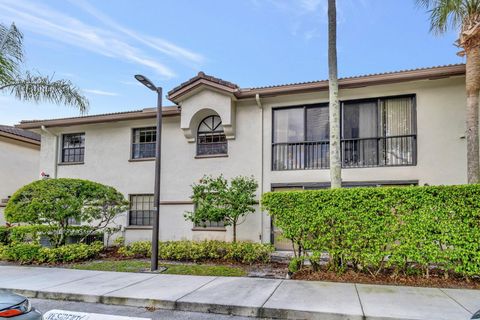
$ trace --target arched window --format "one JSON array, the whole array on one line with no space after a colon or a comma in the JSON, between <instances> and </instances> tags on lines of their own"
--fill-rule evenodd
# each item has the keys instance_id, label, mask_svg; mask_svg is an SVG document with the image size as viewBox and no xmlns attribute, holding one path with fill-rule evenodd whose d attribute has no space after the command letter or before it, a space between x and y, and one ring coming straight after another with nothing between
<instances>
[{"instance_id":1,"label":"arched window","mask_svg":"<svg viewBox=\"0 0 480 320\"><path fill-rule=\"evenodd\" d=\"M213 115L207 117L200 122L197 133L197 155L227 155L227 142L226 138L222 124L221 118L217 115Z\"/></svg>"}]
</instances>

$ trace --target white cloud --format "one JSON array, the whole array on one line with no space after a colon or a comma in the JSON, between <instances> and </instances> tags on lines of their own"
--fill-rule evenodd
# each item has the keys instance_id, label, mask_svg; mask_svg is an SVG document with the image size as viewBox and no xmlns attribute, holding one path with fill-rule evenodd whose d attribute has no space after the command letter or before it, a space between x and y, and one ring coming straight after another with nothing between
<instances>
[{"instance_id":1,"label":"white cloud","mask_svg":"<svg viewBox=\"0 0 480 320\"><path fill-rule=\"evenodd\" d=\"M152 69L165 78L173 78L176 74L172 69L148 55L138 46L134 46L132 42L139 41L146 45L149 38L138 34L131 30L123 28L100 13L97 13L110 28L99 28L83 22L78 19L58 11L50 7L27 0L0 0L0 19L7 21L15 21L19 27L69 45L78 47L108 57L144 66ZM157 46L156 50L172 56L176 55L193 62L203 61L201 56L159 38L152 38L153 42L149 47Z\"/></svg>"},{"instance_id":2,"label":"white cloud","mask_svg":"<svg viewBox=\"0 0 480 320\"><path fill-rule=\"evenodd\" d=\"M160 52L176 58L180 58L195 63L201 63L205 60L202 55L196 53L180 47L166 40L161 38L144 35L121 25L108 16L98 10L85 0L70 0L70 3L74 4L100 21L104 24L150 47Z\"/></svg>"},{"instance_id":3,"label":"white cloud","mask_svg":"<svg viewBox=\"0 0 480 320\"><path fill-rule=\"evenodd\" d=\"M301 37L306 41L321 37L322 33L322 29L326 29L328 21L328 0L249 0L253 7L259 10L275 10L285 16L285 22L289 26L291 35L297 37ZM370 4L367 0L338 0L336 4L337 14L337 24L343 24L346 20L345 16L347 12L356 12L360 9L367 10Z\"/></svg>"},{"instance_id":4,"label":"white cloud","mask_svg":"<svg viewBox=\"0 0 480 320\"><path fill-rule=\"evenodd\" d=\"M318 10L320 6L322 3L324 8L326 4L326 0L301 0L300 2L300 6L305 10L309 12L314 12Z\"/></svg>"},{"instance_id":5,"label":"white cloud","mask_svg":"<svg viewBox=\"0 0 480 320\"><path fill-rule=\"evenodd\" d=\"M136 85L142 85L137 81L130 81L123 80L119 81L121 84L133 86Z\"/></svg>"},{"instance_id":6,"label":"white cloud","mask_svg":"<svg viewBox=\"0 0 480 320\"><path fill-rule=\"evenodd\" d=\"M106 96L118 96L118 93L106 91L95 89L85 89L82 91L89 93L97 95Z\"/></svg>"},{"instance_id":7,"label":"white cloud","mask_svg":"<svg viewBox=\"0 0 480 320\"><path fill-rule=\"evenodd\" d=\"M307 41L321 36L320 30L322 25L326 25L327 21L327 12L328 8L326 0L251 0L252 5L258 9L267 10L271 10L273 9L285 16L285 22L289 28L291 36L300 37Z\"/></svg>"}]
</instances>

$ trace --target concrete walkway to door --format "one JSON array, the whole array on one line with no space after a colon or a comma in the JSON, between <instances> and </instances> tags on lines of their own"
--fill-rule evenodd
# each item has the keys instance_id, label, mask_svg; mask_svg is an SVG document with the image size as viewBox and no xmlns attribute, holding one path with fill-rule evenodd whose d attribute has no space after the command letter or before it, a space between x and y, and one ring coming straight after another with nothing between
<instances>
[{"instance_id":1,"label":"concrete walkway to door","mask_svg":"<svg viewBox=\"0 0 480 320\"><path fill-rule=\"evenodd\" d=\"M31 297L133 306L150 307L188 311L230 314L253 317L303 319L344 319L359 320L363 319L416 320L468 320L480 307L480 290L442 289L321 282L234 277L219 277L90 271L55 268L0 266L0 288L9 289Z\"/></svg>"}]
</instances>

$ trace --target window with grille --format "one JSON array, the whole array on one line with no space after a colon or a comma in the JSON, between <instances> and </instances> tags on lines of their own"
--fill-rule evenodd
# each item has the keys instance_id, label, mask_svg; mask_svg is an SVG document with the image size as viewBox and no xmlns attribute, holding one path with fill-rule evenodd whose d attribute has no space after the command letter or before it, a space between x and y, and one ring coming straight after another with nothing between
<instances>
[{"instance_id":1,"label":"window with grille","mask_svg":"<svg viewBox=\"0 0 480 320\"><path fill-rule=\"evenodd\" d=\"M154 206L154 196L151 194L143 194L139 195L130 195L129 226L153 226Z\"/></svg>"},{"instance_id":2,"label":"window with grille","mask_svg":"<svg viewBox=\"0 0 480 320\"><path fill-rule=\"evenodd\" d=\"M195 223L195 228L225 228L224 221L201 221L203 222Z\"/></svg>"},{"instance_id":3,"label":"window with grille","mask_svg":"<svg viewBox=\"0 0 480 320\"><path fill-rule=\"evenodd\" d=\"M61 161L64 163L79 163L84 162L85 142L85 133L76 133L74 134L64 134L62 140L62 157Z\"/></svg>"},{"instance_id":4,"label":"window with grille","mask_svg":"<svg viewBox=\"0 0 480 320\"><path fill-rule=\"evenodd\" d=\"M193 226L197 229L206 228L211 228L224 229L225 227L224 221L214 221L207 220L203 221L197 222ZM194 210L197 210L197 205L194 205Z\"/></svg>"},{"instance_id":5,"label":"window with grille","mask_svg":"<svg viewBox=\"0 0 480 320\"><path fill-rule=\"evenodd\" d=\"M133 130L132 149L132 159L136 159L151 158L155 157L156 143L156 127L150 127L146 128L138 128Z\"/></svg>"},{"instance_id":6,"label":"window with grille","mask_svg":"<svg viewBox=\"0 0 480 320\"><path fill-rule=\"evenodd\" d=\"M199 126L197 133L197 155L226 155L228 151L227 150L227 142L222 123L221 118L216 115L212 115L202 120Z\"/></svg>"}]
</instances>

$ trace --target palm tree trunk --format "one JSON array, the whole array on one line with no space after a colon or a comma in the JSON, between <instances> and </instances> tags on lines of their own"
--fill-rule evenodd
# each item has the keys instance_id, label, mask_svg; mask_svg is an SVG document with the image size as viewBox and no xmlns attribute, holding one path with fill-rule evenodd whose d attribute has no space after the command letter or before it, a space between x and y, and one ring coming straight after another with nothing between
<instances>
[{"instance_id":1,"label":"palm tree trunk","mask_svg":"<svg viewBox=\"0 0 480 320\"><path fill-rule=\"evenodd\" d=\"M480 79L480 46L476 46L473 48L466 49L467 62L466 65L466 86L467 100L466 121L467 133L466 131L467 147L467 179L469 184L479 183L480 173L480 163L479 159L480 155L479 150L479 101Z\"/></svg>"},{"instance_id":2,"label":"palm tree trunk","mask_svg":"<svg viewBox=\"0 0 480 320\"><path fill-rule=\"evenodd\" d=\"M338 79L337 60L336 35L337 31L336 10L336 0L328 0L328 56L329 78L329 115L330 137L330 166L331 188L341 188L341 181L340 134L340 110L338 94Z\"/></svg>"}]
</instances>

